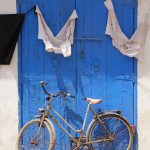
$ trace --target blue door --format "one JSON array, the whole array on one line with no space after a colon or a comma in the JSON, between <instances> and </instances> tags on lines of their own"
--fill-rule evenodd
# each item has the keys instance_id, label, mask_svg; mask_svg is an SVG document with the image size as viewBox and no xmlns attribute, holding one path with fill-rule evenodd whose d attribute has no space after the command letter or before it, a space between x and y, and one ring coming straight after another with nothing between
<instances>
[{"instance_id":1,"label":"blue door","mask_svg":"<svg viewBox=\"0 0 150 150\"><path fill-rule=\"evenodd\" d=\"M20 127L35 116L37 113L38 108L43 106L45 102L44 98L45 96L39 84L41 80L47 81L50 84L46 87L52 92L56 92L60 90L66 90L76 96L76 100L72 100L71 103L65 102L59 98L52 104L60 114L70 123L76 128L80 128L84 119L84 115L87 104L82 99L85 97L102 98L104 103L94 106L96 110L102 109L103 110L121 110L124 116L128 119L131 124L136 124L136 61L133 59L122 55L118 50L113 47L111 38L105 35L105 31L107 18L107 11L104 5L104 0L25 0L20 0L18 3L18 12L24 13L36 4L38 5L46 21L53 32L56 35L67 20L74 9L76 9L78 14L78 18L76 23L75 40L72 50L72 55L66 59L62 55L58 55L44 51L44 45L42 41L37 39L38 35L38 26L37 17L33 11L29 12L26 16L21 36L19 42L19 69L20 103L19 107L20 115ZM136 28L136 0L113 0L116 13L123 32L130 38ZM57 139L56 144L56 150L69 150L69 138L56 126ZM78 136L75 133L74 136Z\"/></svg>"}]
</instances>

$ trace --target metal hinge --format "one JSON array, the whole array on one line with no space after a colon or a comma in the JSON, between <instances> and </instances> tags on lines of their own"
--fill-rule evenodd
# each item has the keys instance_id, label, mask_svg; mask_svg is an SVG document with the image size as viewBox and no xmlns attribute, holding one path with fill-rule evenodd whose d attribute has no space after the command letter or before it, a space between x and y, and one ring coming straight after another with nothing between
<instances>
[{"instance_id":1,"label":"metal hinge","mask_svg":"<svg viewBox=\"0 0 150 150\"><path fill-rule=\"evenodd\" d=\"M136 76L135 74L131 75L132 76L128 75L120 76L113 77L113 79L120 80L128 81L132 81L134 83L137 81Z\"/></svg>"},{"instance_id":2,"label":"metal hinge","mask_svg":"<svg viewBox=\"0 0 150 150\"><path fill-rule=\"evenodd\" d=\"M103 40L99 37L76 37L73 39L78 40L85 41L83 40L92 41L99 41Z\"/></svg>"},{"instance_id":3,"label":"metal hinge","mask_svg":"<svg viewBox=\"0 0 150 150\"><path fill-rule=\"evenodd\" d=\"M117 0L114 2L122 5L127 5L132 7L135 8L137 7L138 1L136 0Z\"/></svg>"}]
</instances>

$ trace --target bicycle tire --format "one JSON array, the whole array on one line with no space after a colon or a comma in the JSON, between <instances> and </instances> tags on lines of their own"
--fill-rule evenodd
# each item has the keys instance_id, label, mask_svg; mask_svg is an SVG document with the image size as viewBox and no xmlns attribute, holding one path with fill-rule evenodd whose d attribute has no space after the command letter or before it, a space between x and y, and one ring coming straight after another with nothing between
<instances>
[{"instance_id":1,"label":"bicycle tire","mask_svg":"<svg viewBox=\"0 0 150 150\"><path fill-rule=\"evenodd\" d=\"M125 135L124 133L124 137L119 136L119 140L114 136L114 141L101 142L97 144L99 145L97 146L95 146L93 145L98 143L96 143L89 144L89 149L92 150L100 150L98 149L105 150L131 150L132 145L133 141L133 135L131 127L127 120L122 116L118 115L120 114L112 113L105 113L107 114L100 115L99 118L102 122L104 122L106 127L109 128L110 128L109 131L112 128L115 129L115 128L112 127L111 126L110 123L106 125L106 120L114 119L119 121L121 125L122 122L122 127L126 128L126 129L120 128L121 126L116 128L117 130L121 129L120 130L118 134L119 134L124 131L127 130L129 141L128 143L125 143ZM102 129L102 128L98 126L103 126L99 123L98 119L94 119L90 124L89 129L88 127L87 134L88 142L92 142L96 134L98 134L98 130L96 133L96 127L99 127L97 128ZM108 132L105 136L104 130L106 129L103 129L103 131L100 131L101 136L103 135L103 137L108 136ZM112 142L116 141L115 142L118 140L118 146L116 142L116 145ZM99 140L103 138L101 137L99 136L99 139L96 140ZM110 147L106 147L107 144ZM94 134L95 131L95 135Z\"/></svg>"},{"instance_id":2,"label":"bicycle tire","mask_svg":"<svg viewBox=\"0 0 150 150\"><path fill-rule=\"evenodd\" d=\"M28 148L26 149L26 147L25 146L21 145L21 141L23 141L23 140L25 141L25 140L28 140L32 136L34 137L35 135L31 135L31 133L33 133L33 132L30 132L30 133L28 131L29 135L27 137L23 137L23 135L25 133L25 131L27 131L27 129L30 130L33 128L34 130L35 128L33 128L35 124L38 124L39 125L40 124L40 119L34 119L28 122L23 126L18 135L18 133L17 144L16 144L17 150L29 150L30 149L30 150L34 150L33 146L32 148ZM43 128L43 130L46 130L47 129L47 132L49 133L49 136L50 137L48 141L50 143L48 144L48 148L44 148L44 150L54 150L54 146L55 146L55 132L53 126L51 126L52 124L50 124L48 121L45 120L42 125L42 128L41 129ZM38 150L43 150L42 148L38 148ZM32 140L30 142L30 145L34 146L31 143ZM37 150L37 147L35 148ZM26 142L24 142L25 144ZM32 128L31 128L32 125ZM28 128L31 128L31 129ZM45 146L45 144L44 145ZM37 132L36 132L37 133ZM45 139L44 140L45 140Z\"/></svg>"}]
</instances>

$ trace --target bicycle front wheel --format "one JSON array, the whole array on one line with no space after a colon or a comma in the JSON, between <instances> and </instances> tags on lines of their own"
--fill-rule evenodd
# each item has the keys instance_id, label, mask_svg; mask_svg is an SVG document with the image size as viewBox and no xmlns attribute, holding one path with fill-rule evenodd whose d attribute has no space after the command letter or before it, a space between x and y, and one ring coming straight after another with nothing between
<instances>
[{"instance_id":1,"label":"bicycle front wheel","mask_svg":"<svg viewBox=\"0 0 150 150\"><path fill-rule=\"evenodd\" d=\"M89 149L92 150L130 150L132 145L133 140L133 136L131 128L129 124L126 119L121 116L117 114L113 114L105 114L99 117L99 118L104 124L99 123L98 119L94 121L90 128L88 136L89 138L89 142L93 143L89 145ZM98 141L100 142L95 142Z\"/></svg>"},{"instance_id":2,"label":"bicycle front wheel","mask_svg":"<svg viewBox=\"0 0 150 150\"><path fill-rule=\"evenodd\" d=\"M25 124L21 130L20 130L17 141L17 150L52 150L54 149L55 141L52 129L49 124L45 121L44 121L41 126L40 121L40 119L34 119Z\"/></svg>"}]
</instances>

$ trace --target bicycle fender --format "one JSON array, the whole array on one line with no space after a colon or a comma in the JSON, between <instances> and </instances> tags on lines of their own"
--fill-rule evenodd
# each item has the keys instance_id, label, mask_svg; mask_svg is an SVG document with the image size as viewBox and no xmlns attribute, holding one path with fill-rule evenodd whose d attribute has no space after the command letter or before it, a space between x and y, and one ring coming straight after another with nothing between
<instances>
[{"instance_id":1,"label":"bicycle fender","mask_svg":"<svg viewBox=\"0 0 150 150\"><path fill-rule=\"evenodd\" d=\"M99 117L104 116L109 114L113 114L117 116L122 118L130 127L131 125L126 118L125 118L121 115L121 111L108 111L106 112L102 112L99 114L98 115ZM93 118L88 126L86 133L86 141L88 141L88 134L91 128L91 127L97 119L95 118Z\"/></svg>"},{"instance_id":2,"label":"bicycle fender","mask_svg":"<svg viewBox=\"0 0 150 150\"><path fill-rule=\"evenodd\" d=\"M113 114L121 118L130 126L131 126L131 125L125 117L121 115L121 111L108 111L104 112L97 116L99 116L99 117L110 114Z\"/></svg>"},{"instance_id":3,"label":"bicycle fender","mask_svg":"<svg viewBox=\"0 0 150 150\"><path fill-rule=\"evenodd\" d=\"M96 114L99 115L110 113L112 114L113 113L121 115L119 114L123 113L119 110L114 110L110 111L104 112L101 111Z\"/></svg>"},{"instance_id":4,"label":"bicycle fender","mask_svg":"<svg viewBox=\"0 0 150 150\"><path fill-rule=\"evenodd\" d=\"M128 120L123 116L121 115L121 111L116 111L118 110L114 111L110 111L102 113L101 116L104 115L110 114L114 114L120 116L121 116L121 117L130 127L134 137L136 136L136 131L137 133L136 128L136 126L132 124L130 124Z\"/></svg>"}]
</instances>

